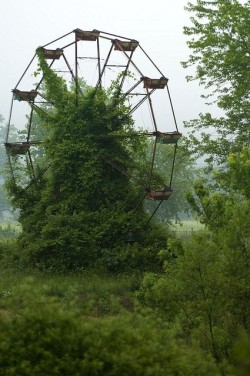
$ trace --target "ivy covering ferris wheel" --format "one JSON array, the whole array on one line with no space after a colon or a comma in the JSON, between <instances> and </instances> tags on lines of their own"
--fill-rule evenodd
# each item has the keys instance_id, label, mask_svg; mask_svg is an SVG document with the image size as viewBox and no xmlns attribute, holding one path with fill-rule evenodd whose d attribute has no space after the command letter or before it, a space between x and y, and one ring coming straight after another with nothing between
<instances>
[{"instance_id":1,"label":"ivy covering ferris wheel","mask_svg":"<svg viewBox=\"0 0 250 376\"><path fill-rule=\"evenodd\" d=\"M140 178L131 175L112 156L107 153L100 155L110 167L127 176L137 184L143 186L143 193L136 207L146 199L156 201L156 206L151 217L155 214L162 203L170 198L173 190L172 186L177 148L177 144L181 134L178 129L174 110L168 85L168 80L137 40L97 30L89 31L76 29L38 48L12 92L13 92L5 144L9 162L11 166L13 160L20 160L19 167L27 163L30 174L25 183L27 188L49 169L49 164L37 173L34 167L34 155L39 153L39 149L43 147L43 131L39 130L35 118L36 111L53 111L53 103L47 99L43 89L44 76L41 70L37 69L39 53L49 63L49 67L68 82L74 82L74 88L76 97L82 93L81 83L83 79L85 84L96 89L101 88L107 90L116 80L119 93L119 100L128 103L129 109L127 116L133 116L133 133L125 130L121 133L111 132L91 136L103 139L115 137L120 138L132 138L144 137L149 138L152 151L146 166L147 181L140 181ZM172 146L172 159L167 163L171 166L168 176L168 181L161 182L155 177L157 173L156 159L158 147L163 144ZM23 132L19 132L19 139L12 139L11 127L16 123ZM16 171L11 167L12 174L14 180ZM35 78L38 82L34 83Z\"/></svg>"}]
</instances>

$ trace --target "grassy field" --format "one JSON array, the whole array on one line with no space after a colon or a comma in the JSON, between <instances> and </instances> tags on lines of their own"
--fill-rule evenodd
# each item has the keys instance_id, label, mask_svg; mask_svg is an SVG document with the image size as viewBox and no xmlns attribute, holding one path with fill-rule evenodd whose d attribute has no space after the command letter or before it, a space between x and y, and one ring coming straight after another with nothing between
<instances>
[{"instance_id":1,"label":"grassy field","mask_svg":"<svg viewBox=\"0 0 250 376\"><path fill-rule=\"evenodd\" d=\"M177 236L180 237L185 238L183 239L188 238L193 234L195 234L204 229L204 225L197 221L193 220L184 220L177 224L173 224L172 229L172 233Z\"/></svg>"},{"instance_id":2,"label":"grassy field","mask_svg":"<svg viewBox=\"0 0 250 376\"><path fill-rule=\"evenodd\" d=\"M111 275L86 271L84 270L80 272L63 274L51 272L44 272L32 270L23 270L15 269L11 264L8 269L0 268L0 302L2 306L8 306L8 297L12 295L21 286L27 284L31 286L31 289L36 288L39 290L39 294L52 297L58 300L62 306L69 306L88 307L94 316L117 313L124 309L129 311L133 310L134 295L140 285L142 276L138 274L136 275ZM202 230L203 226L199 223L193 220L188 220L173 226L173 234L179 237L188 238L191 234ZM0 236L7 242L11 241L8 237L12 238L20 232L20 225L16 222L2 222L0 225Z\"/></svg>"},{"instance_id":3,"label":"grassy field","mask_svg":"<svg viewBox=\"0 0 250 376\"><path fill-rule=\"evenodd\" d=\"M98 274L94 272L85 271L63 274L56 273L40 272L32 270L27 271L12 269L0 269L0 309L9 310L12 296L18 295L18 291L25 286L29 289L44 297L53 298L64 308L68 308L73 307L81 310L94 317L106 315L114 315L124 311L133 312L133 297L135 292L139 287L141 281L141 277L137 275L123 275L115 276Z\"/></svg>"},{"instance_id":4,"label":"grassy field","mask_svg":"<svg viewBox=\"0 0 250 376\"><path fill-rule=\"evenodd\" d=\"M204 229L204 225L197 221L193 220L184 220L176 224L173 223L171 227L171 231L173 235L179 237L183 239L189 239L192 234L196 234ZM7 222L0 222L0 236L4 238L12 238L18 236L18 235L21 231L21 227L19 223L17 222L9 222L5 221Z\"/></svg>"},{"instance_id":5,"label":"grassy field","mask_svg":"<svg viewBox=\"0 0 250 376\"><path fill-rule=\"evenodd\" d=\"M169 328L164 321L154 315L151 310L139 308L135 296L141 282L140 277L133 275L107 276L84 271L65 275L6 269L0 271L0 353L0 375L67 375L71 376L80 375L136 375L157 375L162 376L175 374L191 376L217 376L216 367L204 360L204 353L197 354L197 348L188 347L179 339L175 329ZM205 366L208 370L212 368L213 372L206 372Z\"/></svg>"}]
</instances>

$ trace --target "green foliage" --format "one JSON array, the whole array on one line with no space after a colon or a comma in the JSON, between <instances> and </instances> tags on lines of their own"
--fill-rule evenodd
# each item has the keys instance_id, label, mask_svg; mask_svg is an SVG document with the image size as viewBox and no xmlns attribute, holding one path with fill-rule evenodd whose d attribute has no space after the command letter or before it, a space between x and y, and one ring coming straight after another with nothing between
<instances>
[{"instance_id":1,"label":"green foliage","mask_svg":"<svg viewBox=\"0 0 250 376\"><path fill-rule=\"evenodd\" d=\"M249 199L250 197L250 147L244 147L240 153L234 154L229 155L228 161L229 169L229 175L230 179L229 184L235 191L240 193L244 196ZM222 174L224 180L226 179Z\"/></svg>"},{"instance_id":2,"label":"green foliage","mask_svg":"<svg viewBox=\"0 0 250 376\"><path fill-rule=\"evenodd\" d=\"M0 218L2 221L6 217L6 213L10 213L11 209L11 205L9 199L8 201L7 193L2 184L1 182L0 185Z\"/></svg>"},{"instance_id":3,"label":"green foliage","mask_svg":"<svg viewBox=\"0 0 250 376\"><path fill-rule=\"evenodd\" d=\"M145 139L134 138L133 120L128 114L129 108L122 98L115 82L108 92L101 88L92 88L80 83L73 83L69 89L67 83L51 69L38 49L40 67L44 76L44 94L53 107L47 112L35 109L45 132L43 164L50 166L46 174L39 176L40 169L35 172L38 178L25 188L21 183L11 180L6 183L14 205L20 209L20 220L23 230L19 242L23 258L35 265L42 263L44 267L59 268L93 267L96 262L106 258L102 251L108 249L107 255L125 244L127 234L131 230L137 233L150 232L150 227L147 223L148 217L141 205L134 211L138 203L145 193L144 187L129 178L138 173L134 160L135 152L138 158L144 157ZM145 243L144 239L140 235L140 242ZM126 133L129 137L118 137ZM113 163L120 168L114 168Z\"/></svg>"},{"instance_id":4,"label":"green foliage","mask_svg":"<svg viewBox=\"0 0 250 376\"><path fill-rule=\"evenodd\" d=\"M250 347L250 341L249 334L245 332L243 332L240 337L237 341L234 348L234 374L237 376L248 376L250 372L250 363L249 359Z\"/></svg>"},{"instance_id":5,"label":"green foliage","mask_svg":"<svg viewBox=\"0 0 250 376\"><path fill-rule=\"evenodd\" d=\"M3 265L7 266L11 265L14 266L14 262L16 254L17 254L16 249L16 240L14 239L7 239L2 235L0 233L0 264Z\"/></svg>"},{"instance_id":6,"label":"green foliage","mask_svg":"<svg viewBox=\"0 0 250 376\"><path fill-rule=\"evenodd\" d=\"M140 287L141 276L138 272L133 274L117 274L115 275L88 270L84 270L71 272L56 273L47 270L43 271L35 269L20 268L20 263L15 269L15 264L1 262L0 289L0 295L4 300L1 304L7 310L11 310L12 300L8 298L24 284L30 280L44 298L52 298L57 301L62 309L76 309L81 311L81 313L93 317L118 315L125 311L133 312L134 308L133 301L134 292ZM11 244L5 249L10 252Z\"/></svg>"},{"instance_id":7,"label":"green foliage","mask_svg":"<svg viewBox=\"0 0 250 376\"><path fill-rule=\"evenodd\" d=\"M206 179L196 181L194 185L195 195L190 194L188 197L190 204L200 217L200 220L212 231L217 232L225 229L227 232L232 225L242 239L246 239L248 233L249 219L249 194L250 190L249 179L249 148L243 148L242 153L230 154L228 158L228 168L224 171L215 171L212 176L213 180L209 183ZM236 222L240 225L235 226Z\"/></svg>"},{"instance_id":8,"label":"green foliage","mask_svg":"<svg viewBox=\"0 0 250 376\"><path fill-rule=\"evenodd\" d=\"M6 218L6 213L10 213L11 209L11 204L9 200L8 201L7 193L4 187L3 183L6 176L6 155L4 146L3 146L6 140L7 127L1 123L5 122L4 121L4 119L0 114L0 145L1 143L0 152L0 219L4 219L5 216ZM14 128L14 134L16 130Z\"/></svg>"},{"instance_id":9,"label":"green foliage","mask_svg":"<svg viewBox=\"0 0 250 376\"><path fill-rule=\"evenodd\" d=\"M215 118L210 113L200 114L199 118L185 124L192 129L188 144L191 150L198 155L206 156L208 162L212 165L218 163L224 163L228 153L241 151L242 147L249 145L249 123L250 113L249 108L250 76L249 56L250 12L249 1L241 2L234 0L225 0L209 1L197 0L196 4L188 3L187 10L192 13L192 26L184 27L184 32L189 38L188 45L192 52L188 61L182 63L184 67L194 66L196 70L195 75L187 78L191 80L198 80L208 91L208 95L202 96L215 102L225 115ZM197 137L195 131L206 130ZM216 133L216 138L213 138L213 133Z\"/></svg>"},{"instance_id":10,"label":"green foliage","mask_svg":"<svg viewBox=\"0 0 250 376\"><path fill-rule=\"evenodd\" d=\"M46 374L55 375L138 375L171 375L175 374L188 376L217 375L216 369L212 361L199 351L196 347L188 348L162 323L156 322L149 317L123 314L118 317L113 317L93 319L83 315L77 310L63 310L53 298L44 297L40 289L33 288L33 281L29 280L7 298L11 303L8 310L1 310L0 325L0 370L3 375L42 375Z\"/></svg>"},{"instance_id":11,"label":"green foliage","mask_svg":"<svg viewBox=\"0 0 250 376\"><path fill-rule=\"evenodd\" d=\"M237 231L238 224L232 221L232 225L224 228L216 235L212 233L193 238L191 242L179 251L176 258L170 257L165 261L165 274L161 275L150 273L145 276L137 296L139 307L150 307L154 313L173 324L177 321L181 327L181 335L187 340L197 340L202 348L212 354L219 366L226 372L227 367L225 361L233 362L232 351L236 335L243 329L248 331L250 326L249 318L250 312L249 295L250 291L249 262L250 251L249 244L249 227L242 230L240 237ZM176 249L175 243L171 248Z\"/></svg>"},{"instance_id":12,"label":"green foliage","mask_svg":"<svg viewBox=\"0 0 250 376\"><path fill-rule=\"evenodd\" d=\"M185 34L191 37L188 44L192 51L189 61L184 63L184 67L195 65L196 69L195 76L188 79L196 79L210 91L206 98L214 101L225 115L215 119L209 114L200 114L200 118L193 120L186 125L193 128L187 145L199 156L205 156L210 168L214 165L221 167L219 171L213 170L211 174L197 181L194 186L195 194L189 194L188 200L209 232L206 236L195 240L185 248L184 255L178 258L175 263L167 266L165 276L154 279L149 287L142 286L140 300L150 306L155 304L160 312L170 320L179 320L184 332L191 338L196 338L204 349L210 350L220 367L223 375L233 373L225 368L225 360L236 365L235 374L249 373L244 351L248 348L247 341L241 346L239 341L235 345L235 340L241 331L249 332L250 307L249 302L250 285L249 272L250 249L249 184L249 78L249 0L243 3L235 0L202 1L197 0L196 4L189 3L187 9L195 15L191 19L193 25L185 29ZM194 133L199 129L210 130L210 134L204 132L199 139ZM216 140L212 138L212 126L217 134ZM242 358L239 354L242 348ZM232 354L235 347L235 355Z\"/></svg>"}]
</instances>

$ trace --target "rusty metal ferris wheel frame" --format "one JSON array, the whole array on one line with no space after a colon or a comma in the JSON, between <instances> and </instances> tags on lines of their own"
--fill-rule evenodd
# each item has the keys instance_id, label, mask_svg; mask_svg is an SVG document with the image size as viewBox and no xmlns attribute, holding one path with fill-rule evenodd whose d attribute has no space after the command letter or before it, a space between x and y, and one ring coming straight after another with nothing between
<instances>
[{"instance_id":1,"label":"rusty metal ferris wheel frame","mask_svg":"<svg viewBox=\"0 0 250 376\"><path fill-rule=\"evenodd\" d=\"M40 76L37 84L24 83L26 77L31 78L29 73L37 58L37 51L41 52L46 60L50 61L49 66L58 73L75 83L76 96L81 95L79 80L87 77L87 84L91 86L108 88L113 80L119 77L118 85L122 100L128 100L130 104L130 110L128 114L134 116L138 109L147 105L150 123L146 130L138 129L136 136L147 136L154 139L152 157L149 169L149 184L142 199L148 198L159 202L155 212L164 200L168 200L172 192L172 185L177 146L181 134L178 129L177 123L168 84L168 79L145 51L137 40L97 30L85 31L78 28L38 48L12 91L12 97L5 144L8 157L22 155L27 159L34 178L34 172L31 151L33 147L39 147L42 143L43 139L35 139L32 134L34 108L40 108L48 102L41 89L44 77ZM173 155L169 180L160 191L152 188L151 183L154 168L157 144L173 145ZM12 141L10 137L10 132L14 107L16 102L20 102L28 104L30 108L30 113L28 117L27 132L25 139ZM160 101L157 93L164 94L164 107L168 107L168 113L165 119L163 114L160 118L161 125L159 128L155 105L153 100L156 96L156 108ZM107 156L103 156L113 168L120 168L112 161ZM89 75L86 63L93 63L94 69ZM81 63L86 64L83 69Z\"/></svg>"}]
</instances>

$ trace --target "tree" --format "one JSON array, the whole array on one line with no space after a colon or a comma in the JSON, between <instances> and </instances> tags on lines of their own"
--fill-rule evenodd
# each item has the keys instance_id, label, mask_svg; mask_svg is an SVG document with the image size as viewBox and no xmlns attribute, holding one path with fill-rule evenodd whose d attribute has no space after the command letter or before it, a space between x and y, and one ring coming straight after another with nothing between
<instances>
[{"instance_id":1,"label":"tree","mask_svg":"<svg viewBox=\"0 0 250 376\"><path fill-rule=\"evenodd\" d=\"M193 27L185 27L185 33L194 37L188 44L193 52L185 66L196 64L196 77L207 89L215 89L207 96L215 99L218 106L225 112L225 116L215 120L210 114L205 114L187 124L195 130L214 126L220 137L214 142L208 134L203 133L200 140L192 133L188 144L193 143L193 150L196 154L206 156L211 168L213 163L222 165L223 169L213 170L212 176L198 180L194 186L195 194L189 194L189 201L198 214L201 220L206 226L207 232L194 238L182 247L174 242L160 252L160 256L165 259L165 274L160 276L152 273L145 276L138 298L140 303L151 308L170 322L180 324L182 336L188 341L198 340L203 349L212 353L219 367L222 375L231 374L225 365L225 360L233 363L232 354L235 339L241 331L249 331L250 306L249 301L250 288L249 269L250 252L249 181L249 82L244 82L249 74L249 53L247 47L249 35L249 1L244 6L235 0L197 1L195 5L189 3L188 10L196 14L192 19ZM244 357L238 357L243 367L248 365Z\"/></svg>"},{"instance_id":2,"label":"tree","mask_svg":"<svg viewBox=\"0 0 250 376\"><path fill-rule=\"evenodd\" d=\"M200 114L199 118L185 123L191 130L188 145L197 156L205 156L210 165L217 164L224 164L229 153L236 153L249 144L250 138L249 126L250 116L249 98L250 88L250 58L249 50L250 44L249 40L250 30L250 4L249 0L242 3L237 0L199 0L194 4L189 2L186 9L194 15L191 17L192 25L184 28L184 34L192 38L187 43L192 52L188 60L182 64L186 68L195 66L195 75L188 76L188 80L196 80L207 89L208 94L204 95L210 102L216 104L223 114L219 117L213 117L210 113ZM200 135L196 136L196 131L205 130ZM217 137L212 137L215 132Z\"/></svg>"},{"instance_id":3,"label":"tree","mask_svg":"<svg viewBox=\"0 0 250 376\"><path fill-rule=\"evenodd\" d=\"M194 340L198 342L203 349L214 357L222 374L227 376L227 362L233 364L232 352L235 340L241 331L249 331L250 306L249 301L250 288L249 265L250 248L249 243L250 234L249 217L246 224L246 220L250 209L239 207L234 212L229 225L216 233L205 233L195 237L181 248L176 241L169 242L169 248L161 250L161 257L165 258L165 273L161 275L150 273L146 274L137 297L140 307L150 307L157 316L162 318L171 325L179 323L181 336L190 344Z\"/></svg>"},{"instance_id":4,"label":"tree","mask_svg":"<svg viewBox=\"0 0 250 376\"><path fill-rule=\"evenodd\" d=\"M206 97L212 99L224 113L223 117L213 118L211 114L201 114L199 119L195 119L185 125L193 128L190 137L187 142L196 155L202 155L207 157L210 168L214 165L221 165L220 171L213 171L211 177L195 182L196 197L189 195L189 200L209 229L215 232L227 227L228 221L233 214L234 205L237 209L239 201L244 206L248 206L249 192L249 144L250 138L249 125L250 115L249 104L250 84L249 42L250 26L249 22L250 14L249 0L242 3L236 0L227 0L209 1L197 0L196 4L188 3L187 10L195 15L191 19L193 26L183 28L185 34L192 37L188 44L192 52L187 62L183 63L184 67L195 66L196 74L188 79L198 79L200 84L211 91ZM198 130L203 129L211 130L214 126L218 137L213 141L212 135L204 132L199 140L194 133Z\"/></svg>"}]
</instances>

